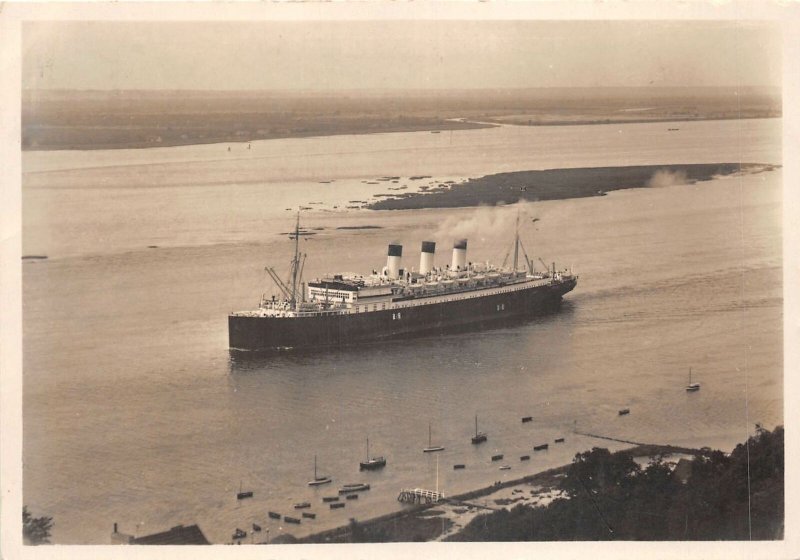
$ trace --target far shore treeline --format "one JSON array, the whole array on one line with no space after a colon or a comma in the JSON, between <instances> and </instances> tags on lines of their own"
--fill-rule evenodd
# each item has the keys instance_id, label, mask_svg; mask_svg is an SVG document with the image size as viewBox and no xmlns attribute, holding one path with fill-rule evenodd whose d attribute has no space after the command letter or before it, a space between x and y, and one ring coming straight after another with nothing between
<instances>
[{"instance_id":1,"label":"far shore treeline","mask_svg":"<svg viewBox=\"0 0 800 560\"><path fill-rule=\"evenodd\" d=\"M569 498L556 500L544 507L519 506L475 517L463 530L447 539L454 541L560 541L583 540L782 540L784 532L784 431L782 426L771 432L760 428L745 444L739 444L729 456L721 451L709 451L696 457L681 468L672 468L657 457L642 469L627 451L613 453L601 448L577 454L560 485Z\"/></svg>"}]
</instances>

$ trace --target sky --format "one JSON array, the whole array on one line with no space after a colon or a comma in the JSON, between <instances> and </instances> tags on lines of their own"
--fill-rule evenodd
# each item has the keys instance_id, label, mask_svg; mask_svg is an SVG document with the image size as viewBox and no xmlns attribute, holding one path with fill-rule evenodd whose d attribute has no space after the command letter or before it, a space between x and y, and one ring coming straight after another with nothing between
<instances>
[{"instance_id":1,"label":"sky","mask_svg":"<svg viewBox=\"0 0 800 560\"><path fill-rule=\"evenodd\" d=\"M486 88L676 86L781 86L781 29L767 24L702 21L575 21L569 22L527 21L389 20L379 21L168 22L26 22L23 27L23 89L146 89L235 90L472 89Z\"/></svg>"}]
</instances>

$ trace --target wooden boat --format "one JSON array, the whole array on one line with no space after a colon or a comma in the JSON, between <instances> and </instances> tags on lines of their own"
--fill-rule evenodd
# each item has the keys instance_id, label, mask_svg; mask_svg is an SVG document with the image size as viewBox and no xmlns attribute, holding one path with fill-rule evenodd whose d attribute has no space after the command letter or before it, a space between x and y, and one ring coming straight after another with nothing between
<instances>
[{"instance_id":1,"label":"wooden boat","mask_svg":"<svg viewBox=\"0 0 800 560\"><path fill-rule=\"evenodd\" d=\"M293 505L294 509L303 509L308 508L311 506L310 502L300 502L302 503L297 503Z\"/></svg>"},{"instance_id":2,"label":"wooden boat","mask_svg":"<svg viewBox=\"0 0 800 560\"><path fill-rule=\"evenodd\" d=\"M300 519L287 516L283 516L285 517L283 518L286 523L298 524L302 523Z\"/></svg>"},{"instance_id":3,"label":"wooden boat","mask_svg":"<svg viewBox=\"0 0 800 560\"><path fill-rule=\"evenodd\" d=\"M312 512L303 512L302 515L303 518L315 519L316 518L316 514Z\"/></svg>"},{"instance_id":4,"label":"wooden boat","mask_svg":"<svg viewBox=\"0 0 800 560\"><path fill-rule=\"evenodd\" d=\"M247 532L242 530L238 528L236 528L234 533L232 536L232 540L237 540L245 538L247 536Z\"/></svg>"},{"instance_id":5,"label":"wooden boat","mask_svg":"<svg viewBox=\"0 0 800 560\"><path fill-rule=\"evenodd\" d=\"M534 451L546 450L549 448L549 444L542 444L538 445L535 445L533 449L534 449Z\"/></svg>"},{"instance_id":6,"label":"wooden boat","mask_svg":"<svg viewBox=\"0 0 800 560\"><path fill-rule=\"evenodd\" d=\"M471 439L472 444L479 444L487 441L487 434L478 431L478 425L477 414L475 417L475 435Z\"/></svg>"},{"instance_id":7,"label":"wooden boat","mask_svg":"<svg viewBox=\"0 0 800 560\"><path fill-rule=\"evenodd\" d=\"M344 503L331 503L330 505L330 509L335 509L344 508L346 504Z\"/></svg>"},{"instance_id":8,"label":"wooden boat","mask_svg":"<svg viewBox=\"0 0 800 560\"><path fill-rule=\"evenodd\" d=\"M329 496L321 498L323 499L321 500L326 503L329 502L334 502L339 501L339 497L337 496Z\"/></svg>"},{"instance_id":9,"label":"wooden boat","mask_svg":"<svg viewBox=\"0 0 800 560\"><path fill-rule=\"evenodd\" d=\"M328 476L318 476L317 471L317 457L315 454L314 459L314 479L308 482L308 486L316 486L326 484L332 482L332 479Z\"/></svg>"},{"instance_id":10,"label":"wooden boat","mask_svg":"<svg viewBox=\"0 0 800 560\"><path fill-rule=\"evenodd\" d=\"M556 443L563 443L565 442L565 438L563 437L559 437L561 438L557 438L553 441Z\"/></svg>"},{"instance_id":11,"label":"wooden boat","mask_svg":"<svg viewBox=\"0 0 800 560\"><path fill-rule=\"evenodd\" d=\"M436 445L435 447L432 442L431 426L429 422L429 445L423 449L423 453L436 452L441 451L445 449L444 447Z\"/></svg>"},{"instance_id":12,"label":"wooden boat","mask_svg":"<svg viewBox=\"0 0 800 560\"><path fill-rule=\"evenodd\" d=\"M369 451L369 441L367 437L367 448L366 461L358 463L360 470L375 470L382 469L386 464L386 459L382 456L380 457L370 458Z\"/></svg>"},{"instance_id":13,"label":"wooden boat","mask_svg":"<svg viewBox=\"0 0 800 560\"><path fill-rule=\"evenodd\" d=\"M522 423L525 423L533 421L531 416L525 416L527 417L522 417Z\"/></svg>"},{"instance_id":14,"label":"wooden boat","mask_svg":"<svg viewBox=\"0 0 800 560\"><path fill-rule=\"evenodd\" d=\"M618 411L618 415L621 416L627 415L630 413L630 409L629 408L625 408Z\"/></svg>"},{"instance_id":15,"label":"wooden boat","mask_svg":"<svg viewBox=\"0 0 800 560\"><path fill-rule=\"evenodd\" d=\"M276 512L269 511L268 513L268 517L272 519L279 519L281 518L281 514Z\"/></svg>"},{"instance_id":16,"label":"wooden boat","mask_svg":"<svg viewBox=\"0 0 800 560\"><path fill-rule=\"evenodd\" d=\"M496 454L498 455L494 455L491 457L491 461L495 461L502 460L504 456L503 454Z\"/></svg>"},{"instance_id":17,"label":"wooden boat","mask_svg":"<svg viewBox=\"0 0 800 560\"><path fill-rule=\"evenodd\" d=\"M350 484L346 485L339 490L340 495L344 494L348 494L357 492L369 490L371 485L363 483L357 483L355 484Z\"/></svg>"},{"instance_id":18,"label":"wooden boat","mask_svg":"<svg viewBox=\"0 0 800 560\"><path fill-rule=\"evenodd\" d=\"M508 465L503 465L499 467L499 470L509 470L512 468Z\"/></svg>"},{"instance_id":19,"label":"wooden boat","mask_svg":"<svg viewBox=\"0 0 800 560\"><path fill-rule=\"evenodd\" d=\"M237 494L237 499L240 500L253 497L253 492L251 491L243 491L242 488L242 484L240 480L240 488Z\"/></svg>"},{"instance_id":20,"label":"wooden boat","mask_svg":"<svg viewBox=\"0 0 800 560\"><path fill-rule=\"evenodd\" d=\"M455 464L453 467L454 470L458 470L466 468L464 464Z\"/></svg>"},{"instance_id":21,"label":"wooden boat","mask_svg":"<svg viewBox=\"0 0 800 560\"><path fill-rule=\"evenodd\" d=\"M524 455L520 457L520 461L526 461L530 460L530 456L528 455Z\"/></svg>"},{"instance_id":22,"label":"wooden boat","mask_svg":"<svg viewBox=\"0 0 800 560\"><path fill-rule=\"evenodd\" d=\"M346 496L347 501L348 500L354 500L359 499L359 495L357 494L350 494Z\"/></svg>"},{"instance_id":23,"label":"wooden boat","mask_svg":"<svg viewBox=\"0 0 800 560\"><path fill-rule=\"evenodd\" d=\"M252 526L253 531L256 532L261 532L262 528L261 526L255 523L253 523Z\"/></svg>"},{"instance_id":24,"label":"wooden boat","mask_svg":"<svg viewBox=\"0 0 800 560\"><path fill-rule=\"evenodd\" d=\"M691 379L692 370L690 367L689 372L689 381L685 389L688 392L695 392L700 390L700 384L695 382L694 384Z\"/></svg>"}]
</instances>

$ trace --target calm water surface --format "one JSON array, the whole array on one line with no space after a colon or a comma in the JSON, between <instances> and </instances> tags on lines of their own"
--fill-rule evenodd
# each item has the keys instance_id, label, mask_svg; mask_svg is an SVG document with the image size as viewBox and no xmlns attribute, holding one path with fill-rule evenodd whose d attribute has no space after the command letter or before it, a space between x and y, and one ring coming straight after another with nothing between
<instances>
[{"instance_id":1,"label":"calm water surface","mask_svg":"<svg viewBox=\"0 0 800 560\"><path fill-rule=\"evenodd\" d=\"M126 532L145 534L196 522L213 542L228 542L233 529L258 522L275 536L284 530L299 535L397 509L399 488L436 485L436 457L422 453L431 423L435 440L447 449L438 455L440 489L455 493L567 463L577 451L606 443L572 434L573 428L637 441L731 448L761 422L770 427L782 422L781 170L659 189L620 191L605 197L529 204L522 215L540 220L524 230L528 251L575 269L581 278L559 313L516 327L356 347L320 354L232 362L226 347L226 313L254 306L266 288L265 263L285 270L292 249L281 233L292 226L285 208L320 200L326 203L303 218L319 234L305 243L307 277L344 269L367 271L383 265L388 241L403 242L405 263L417 267L419 242L431 238L438 242L438 262L447 262L453 235L470 237L470 259L500 261L510 246L515 209L467 209L414 212L324 211L353 197L385 192L386 186L362 183L381 176L431 175L437 180L514 169L568 166L725 161L780 163L779 121L681 123L681 140L662 125L490 129L448 135L405 134L258 142L235 163L223 159L220 145L135 151L28 153L24 181L25 253L47 253L51 260L24 264L24 500L32 510L55 517L54 542L108 544L113 520ZM341 483L369 481L373 489L337 512L322 507L321 496L333 494ZM319 517L298 527L266 520L268 510L292 515L292 503L309 500ZM373 453L388 456L388 467L374 474L357 471L369 436ZM334 485L310 490L314 454ZM490 441L479 447L469 443L476 413ZM688 396L683 389L690 365L703 390ZM566 443L533 455L531 446L564 435ZM513 470L499 472L489 456L503 452ZM256 493L252 500L236 502L239 485ZM358 224L380 225L383 229L336 230ZM467 463L465 471L452 471L453 463ZM630 417L616 415L621 407L630 407ZM266 183L250 179L268 172Z\"/></svg>"}]
</instances>

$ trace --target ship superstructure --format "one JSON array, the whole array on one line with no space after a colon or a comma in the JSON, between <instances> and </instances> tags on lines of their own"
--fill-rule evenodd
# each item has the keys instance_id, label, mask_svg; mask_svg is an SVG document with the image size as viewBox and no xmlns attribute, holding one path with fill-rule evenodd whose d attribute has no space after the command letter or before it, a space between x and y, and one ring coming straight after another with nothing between
<instances>
[{"instance_id":1,"label":"ship superstructure","mask_svg":"<svg viewBox=\"0 0 800 560\"><path fill-rule=\"evenodd\" d=\"M368 275L349 273L327 275L304 284L301 279L304 260L298 250L298 241L302 234L298 219L294 234L295 254L288 282L283 282L271 268L267 269L282 293L282 298L262 296L258 309L233 313L229 316L229 347L238 350L279 350L340 345L458 327L480 326L510 318L533 316L557 307L563 295L575 287L578 278L567 270L556 270L555 264L547 271L536 271L516 234L513 262L509 267L467 261L467 239L455 240L451 262L443 266L434 266L436 244L431 241L422 241L418 270L402 268L403 247L398 243L388 244L386 266ZM520 248L524 253L525 267L520 269Z\"/></svg>"}]
</instances>

